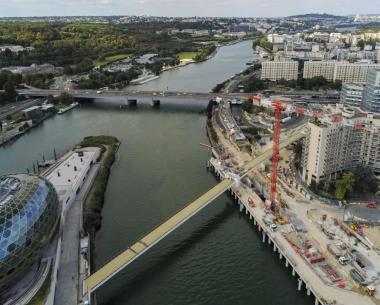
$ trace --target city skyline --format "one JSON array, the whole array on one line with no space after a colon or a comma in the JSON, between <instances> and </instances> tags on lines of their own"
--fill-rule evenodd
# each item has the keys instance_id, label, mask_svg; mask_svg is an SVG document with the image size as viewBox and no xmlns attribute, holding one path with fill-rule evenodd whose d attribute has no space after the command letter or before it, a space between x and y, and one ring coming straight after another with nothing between
<instances>
[{"instance_id":1,"label":"city skyline","mask_svg":"<svg viewBox=\"0 0 380 305\"><path fill-rule=\"evenodd\" d=\"M125 15L139 15L185 17L192 16L207 17L207 16L230 17L236 16L253 17L281 17L285 16L309 13L317 13L321 12L338 15L348 15L376 13L378 9L378 4L371 0L364 0L359 2L352 0L345 1L341 0L336 1L318 0L309 1L306 3L301 0L279 1L281 0L264 0L260 1L256 0L211 0L206 3L201 0L123 0L93 0L64 1L52 0L54 1L43 0L36 2L32 0L20 0L10 1L0 0L1 10L0 17L20 17L43 16L88 16Z\"/></svg>"}]
</instances>

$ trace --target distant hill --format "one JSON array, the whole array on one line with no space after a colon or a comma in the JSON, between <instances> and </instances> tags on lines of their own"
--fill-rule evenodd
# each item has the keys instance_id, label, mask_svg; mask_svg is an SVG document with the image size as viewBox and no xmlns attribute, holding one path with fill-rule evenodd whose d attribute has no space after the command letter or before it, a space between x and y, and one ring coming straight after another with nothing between
<instances>
[{"instance_id":1,"label":"distant hill","mask_svg":"<svg viewBox=\"0 0 380 305\"><path fill-rule=\"evenodd\" d=\"M311 13L309 14L295 15L287 17L288 18L308 19L327 19L325 18L332 19L343 19L347 18L343 16L339 16L323 13L324 14L318 13Z\"/></svg>"}]
</instances>

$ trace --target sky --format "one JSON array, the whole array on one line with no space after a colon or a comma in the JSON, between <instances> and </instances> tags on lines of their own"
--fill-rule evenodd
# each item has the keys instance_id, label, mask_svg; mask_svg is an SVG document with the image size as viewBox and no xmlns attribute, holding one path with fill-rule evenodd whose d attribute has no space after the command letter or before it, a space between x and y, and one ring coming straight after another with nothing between
<instances>
[{"instance_id":1,"label":"sky","mask_svg":"<svg viewBox=\"0 0 380 305\"><path fill-rule=\"evenodd\" d=\"M350 15L374 13L380 13L380 0L267 0L64 0L0 0L0 17L48 16L109 15L140 15L163 16L225 16L229 17L234 16L260 17L277 16L286 16L307 13L329 13L339 15Z\"/></svg>"}]
</instances>

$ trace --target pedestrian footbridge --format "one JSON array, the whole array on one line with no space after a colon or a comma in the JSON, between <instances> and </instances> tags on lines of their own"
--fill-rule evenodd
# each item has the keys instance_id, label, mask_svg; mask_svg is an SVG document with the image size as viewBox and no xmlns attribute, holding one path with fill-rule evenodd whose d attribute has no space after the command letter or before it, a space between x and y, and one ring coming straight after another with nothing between
<instances>
[{"instance_id":1,"label":"pedestrian footbridge","mask_svg":"<svg viewBox=\"0 0 380 305\"><path fill-rule=\"evenodd\" d=\"M128 248L122 253L113 259L83 281L83 295L90 294L139 257L145 252L201 210L231 187L235 181L227 177L214 187L159 226L144 237ZM245 176L258 165L272 156L272 149L268 149L260 155L249 162L244 167L244 172L241 178ZM302 138L303 134L298 131L280 143L280 149Z\"/></svg>"}]
</instances>

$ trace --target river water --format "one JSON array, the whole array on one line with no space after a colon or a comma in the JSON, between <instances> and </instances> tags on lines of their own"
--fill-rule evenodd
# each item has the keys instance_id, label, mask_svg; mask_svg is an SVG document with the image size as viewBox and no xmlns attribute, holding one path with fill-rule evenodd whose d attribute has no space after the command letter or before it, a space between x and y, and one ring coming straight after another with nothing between
<instances>
[{"instance_id":1,"label":"river water","mask_svg":"<svg viewBox=\"0 0 380 305\"><path fill-rule=\"evenodd\" d=\"M208 143L205 131L206 117L198 112L203 109L190 103L184 107L163 106L159 109L142 106L135 109L123 109L96 104L86 104L66 114L49 119L13 143L0 148L0 173L26 171L37 160L51 157L54 147L59 154L69 149L85 136L100 134L115 135L122 143L108 183L103 214L103 225L96 237L96 265L100 266L122 251L128 246L213 186L217 182L213 175L206 170L206 162L209 157L207 150L199 146L200 142ZM243 304L289 305L313 304L312 298L296 291L296 281L268 245L263 245L257 232L248 219L238 211L237 207L227 195L223 195L129 266L98 291L98 304L145 305L178 305ZM237 52L235 70L229 68L228 76L240 71L247 58L252 56L250 43L245 42L234 46L222 48L216 57L210 60L207 64L222 62L221 54L231 57L230 47ZM195 70L192 77L196 79L212 79L218 75L209 74L202 63L174 71L173 85L181 72L190 67Z\"/></svg>"},{"instance_id":2,"label":"river water","mask_svg":"<svg viewBox=\"0 0 380 305\"><path fill-rule=\"evenodd\" d=\"M170 91L193 92L210 92L215 85L224 81L230 77L246 68L246 62L257 58L256 54L252 52L252 41L248 41L248 40L237 44L220 48L214 57L210 60L195 64L191 64L178 69L168 71L162 74L160 78L142 85L128 87L132 90L149 91Z\"/></svg>"}]
</instances>

